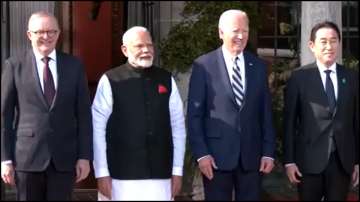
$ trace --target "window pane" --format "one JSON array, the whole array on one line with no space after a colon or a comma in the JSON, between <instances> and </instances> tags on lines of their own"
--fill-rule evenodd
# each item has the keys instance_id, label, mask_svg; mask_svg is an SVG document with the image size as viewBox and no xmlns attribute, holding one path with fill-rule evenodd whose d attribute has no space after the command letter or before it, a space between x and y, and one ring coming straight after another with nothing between
<instances>
[{"instance_id":1,"label":"window pane","mask_svg":"<svg viewBox=\"0 0 360 202\"><path fill-rule=\"evenodd\" d=\"M350 39L350 46L351 54L355 57L359 59L359 39L357 38L353 38L355 39Z\"/></svg>"},{"instance_id":2,"label":"window pane","mask_svg":"<svg viewBox=\"0 0 360 202\"><path fill-rule=\"evenodd\" d=\"M290 49L289 40L289 38L280 38L282 39L278 39L278 47L276 48L281 49Z\"/></svg>"},{"instance_id":3,"label":"window pane","mask_svg":"<svg viewBox=\"0 0 360 202\"><path fill-rule=\"evenodd\" d=\"M274 35L274 25L275 21L274 14L274 9L273 5L264 5L260 4L259 9L260 7L260 17L264 20L262 21L267 23L263 23L259 29L259 34L263 36L264 35Z\"/></svg>"},{"instance_id":4,"label":"window pane","mask_svg":"<svg viewBox=\"0 0 360 202\"><path fill-rule=\"evenodd\" d=\"M270 2L261 2L259 5L259 12L265 23L262 26L258 31L258 48L263 48L292 49L298 45L289 43L289 37L296 37L297 31L297 25L299 21L298 17L298 10L299 2L279 1L272 1ZM292 40L292 43L297 43L297 40Z\"/></svg>"},{"instance_id":5,"label":"window pane","mask_svg":"<svg viewBox=\"0 0 360 202\"><path fill-rule=\"evenodd\" d=\"M359 13L358 12L358 2L355 3L357 4L352 5L351 3L350 11L349 16L350 14L350 20L349 25L352 26L358 26Z\"/></svg>"},{"instance_id":6,"label":"window pane","mask_svg":"<svg viewBox=\"0 0 360 202\"><path fill-rule=\"evenodd\" d=\"M352 1L344 1L346 2L342 2L342 19L343 25L342 29L343 35L343 55L344 57L348 57L350 56L355 57L359 60L359 51L358 42L359 38L358 17L358 2Z\"/></svg>"},{"instance_id":7,"label":"window pane","mask_svg":"<svg viewBox=\"0 0 360 202\"><path fill-rule=\"evenodd\" d=\"M260 38L258 42L259 44L259 48L274 48L274 39L273 37L271 38Z\"/></svg>"}]
</instances>

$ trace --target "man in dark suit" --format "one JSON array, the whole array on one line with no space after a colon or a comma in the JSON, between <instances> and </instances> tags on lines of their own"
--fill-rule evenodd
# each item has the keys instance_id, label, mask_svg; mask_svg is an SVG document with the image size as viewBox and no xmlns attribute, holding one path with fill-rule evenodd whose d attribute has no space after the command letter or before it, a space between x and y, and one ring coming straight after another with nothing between
<instances>
[{"instance_id":1,"label":"man in dark suit","mask_svg":"<svg viewBox=\"0 0 360 202\"><path fill-rule=\"evenodd\" d=\"M235 188L235 200L259 200L261 183L261 173L269 173L274 165L275 136L272 121L271 100L267 82L266 66L264 62L244 50L248 40L249 32L249 20L245 12L238 10L228 10L223 13L219 20L219 36L224 41L221 47L198 58L193 62L189 90L188 116L189 138L192 152L199 165L200 170L203 175L203 179L205 194L205 200L231 200L233 191Z\"/></svg>"},{"instance_id":2,"label":"man in dark suit","mask_svg":"<svg viewBox=\"0 0 360 202\"><path fill-rule=\"evenodd\" d=\"M78 182L86 178L90 170L89 162L92 158L92 126L89 94L83 66L79 60L67 54L55 50L60 31L56 18L51 14L41 11L32 14L29 20L27 35L31 42L33 48L21 55L9 58L3 67L1 81L1 152L2 170L1 175L4 182L12 185L16 184L18 200L71 200L72 189L75 181Z\"/></svg>"},{"instance_id":3,"label":"man in dark suit","mask_svg":"<svg viewBox=\"0 0 360 202\"><path fill-rule=\"evenodd\" d=\"M358 154L359 114L358 74L336 63L337 52L340 47L340 32L336 24L326 21L314 26L311 31L309 46L315 57L317 62L296 69L292 74L287 84L285 92L284 126L285 130L284 143L285 164L288 177L292 183L298 183L299 199L317 201L322 199L329 200L345 201L349 188L351 177L355 186L357 185L359 170L358 166L359 158Z\"/></svg>"}]
</instances>

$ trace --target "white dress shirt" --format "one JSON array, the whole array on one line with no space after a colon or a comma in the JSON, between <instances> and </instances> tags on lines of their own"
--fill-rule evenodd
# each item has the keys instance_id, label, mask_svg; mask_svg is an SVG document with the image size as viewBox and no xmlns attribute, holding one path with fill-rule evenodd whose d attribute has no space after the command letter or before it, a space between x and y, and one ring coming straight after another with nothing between
<instances>
[{"instance_id":1,"label":"white dress shirt","mask_svg":"<svg viewBox=\"0 0 360 202\"><path fill-rule=\"evenodd\" d=\"M48 62L50 71L51 71L53 78L54 82L55 90L57 90L58 82L57 66L56 64L57 60L56 55L56 51L55 49L46 57L49 57L50 58ZM42 60L44 56L34 49L33 50L36 61L38 75L43 93L44 91L43 71L44 70L45 64Z\"/></svg>"},{"instance_id":2,"label":"white dress shirt","mask_svg":"<svg viewBox=\"0 0 360 202\"><path fill-rule=\"evenodd\" d=\"M233 77L231 76L235 73L234 72L233 70L235 57L231 55L229 51L223 46L222 45L222 50L229 78L231 84L233 81ZM246 84L245 79L246 81L245 69L245 65L243 53L242 51L241 53L236 56L238 57L240 59L237 61L237 65L240 69L241 79L242 77L241 83L243 86L244 94L246 94Z\"/></svg>"},{"instance_id":3,"label":"white dress shirt","mask_svg":"<svg viewBox=\"0 0 360 202\"><path fill-rule=\"evenodd\" d=\"M330 77L332 81L334 88L334 90L336 101L338 97L338 87L337 76L336 67L336 63L332 64L331 66L327 68L326 66L322 64L318 61L316 63L321 77L324 89L325 91L326 89L326 85L325 87L326 81L326 73L323 71L327 70L331 70Z\"/></svg>"}]
</instances>

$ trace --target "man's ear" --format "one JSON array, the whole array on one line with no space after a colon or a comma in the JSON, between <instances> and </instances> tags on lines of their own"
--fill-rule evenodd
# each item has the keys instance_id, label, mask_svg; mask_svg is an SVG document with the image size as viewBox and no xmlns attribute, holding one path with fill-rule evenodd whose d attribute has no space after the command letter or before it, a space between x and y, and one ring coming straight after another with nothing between
<instances>
[{"instance_id":1,"label":"man's ear","mask_svg":"<svg viewBox=\"0 0 360 202\"><path fill-rule=\"evenodd\" d=\"M124 55L124 56L128 57L127 51L127 47L124 45L122 45L121 48L121 50Z\"/></svg>"},{"instance_id":2,"label":"man's ear","mask_svg":"<svg viewBox=\"0 0 360 202\"><path fill-rule=\"evenodd\" d=\"M220 40L221 39L223 39L223 32L220 28L218 30Z\"/></svg>"},{"instance_id":3,"label":"man's ear","mask_svg":"<svg viewBox=\"0 0 360 202\"><path fill-rule=\"evenodd\" d=\"M308 46L313 53L314 42L313 41L309 41L308 44Z\"/></svg>"},{"instance_id":4,"label":"man's ear","mask_svg":"<svg viewBox=\"0 0 360 202\"><path fill-rule=\"evenodd\" d=\"M30 41L31 39L31 32L29 31L27 31L27 36Z\"/></svg>"}]
</instances>

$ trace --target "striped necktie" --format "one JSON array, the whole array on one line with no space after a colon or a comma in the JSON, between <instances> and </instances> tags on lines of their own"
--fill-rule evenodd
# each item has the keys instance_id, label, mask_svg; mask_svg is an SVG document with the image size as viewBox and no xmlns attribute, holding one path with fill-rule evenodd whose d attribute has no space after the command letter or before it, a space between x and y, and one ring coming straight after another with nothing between
<instances>
[{"instance_id":1,"label":"striped necktie","mask_svg":"<svg viewBox=\"0 0 360 202\"><path fill-rule=\"evenodd\" d=\"M238 67L237 62L239 59L237 56L234 61L232 79L232 86L237 104L238 104L240 108L243 102L244 96L244 90L242 82L242 79L239 66Z\"/></svg>"}]
</instances>

